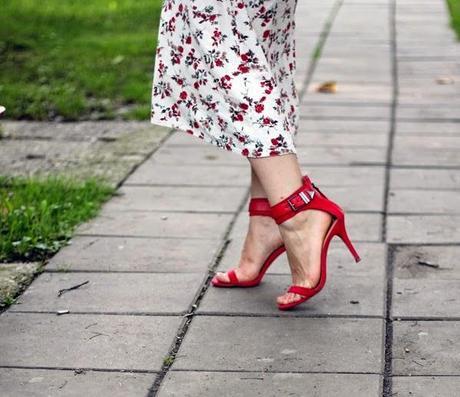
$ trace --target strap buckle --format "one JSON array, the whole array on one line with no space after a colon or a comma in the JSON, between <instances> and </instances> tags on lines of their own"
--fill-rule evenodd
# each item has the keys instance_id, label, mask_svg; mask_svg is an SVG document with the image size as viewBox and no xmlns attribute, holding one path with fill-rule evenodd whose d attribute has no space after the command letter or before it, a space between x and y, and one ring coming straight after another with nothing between
<instances>
[{"instance_id":1,"label":"strap buckle","mask_svg":"<svg viewBox=\"0 0 460 397\"><path fill-rule=\"evenodd\" d=\"M296 207L294 203L290 200L292 200L297 197L297 196L296 196L291 199L290 197L287 201L292 210L295 212L300 209L305 205L306 205L313 199L315 192L313 191L302 191L298 193L298 195L302 200L304 204L303 203L300 207Z\"/></svg>"}]
</instances>

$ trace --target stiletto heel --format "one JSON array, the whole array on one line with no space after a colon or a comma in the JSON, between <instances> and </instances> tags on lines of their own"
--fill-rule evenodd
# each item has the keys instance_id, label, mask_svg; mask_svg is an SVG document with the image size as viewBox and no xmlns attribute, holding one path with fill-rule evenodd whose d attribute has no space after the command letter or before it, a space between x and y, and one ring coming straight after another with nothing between
<instances>
[{"instance_id":1,"label":"stiletto heel","mask_svg":"<svg viewBox=\"0 0 460 397\"><path fill-rule=\"evenodd\" d=\"M259 285L268 268L285 250L284 243L271 252L264 262L258 275L254 279L245 281L239 281L235 272L235 269L230 269L227 273L230 281L227 282L220 281L215 275L211 282L214 287L253 287ZM250 216L271 216L270 204L266 198L252 198L250 201L248 211Z\"/></svg>"},{"instance_id":2,"label":"stiletto heel","mask_svg":"<svg viewBox=\"0 0 460 397\"><path fill-rule=\"evenodd\" d=\"M345 227L345 220L343 217L343 220L339 222L337 226L338 230L337 229L337 234L342 240L354 258L356 262L359 262L361 259L355 248L350 240Z\"/></svg>"},{"instance_id":3,"label":"stiletto heel","mask_svg":"<svg viewBox=\"0 0 460 397\"><path fill-rule=\"evenodd\" d=\"M285 304L278 304L279 310L288 310L306 301L321 291L325 284L326 280L327 254L330 243L333 237L337 235L342 239L358 263L360 258L348 236L345 225L345 214L341 207L326 197L318 188L313 185L308 177L303 177L302 181L303 185L287 198L283 200L271 207L272 215L278 225L297 215L300 212L307 210L319 210L327 213L331 215L333 219L328 231L324 239L321 253L320 274L320 279L315 287L309 288L298 285L291 285L287 291L302 296L301 299Z\"/></svg>"}]
</instances>

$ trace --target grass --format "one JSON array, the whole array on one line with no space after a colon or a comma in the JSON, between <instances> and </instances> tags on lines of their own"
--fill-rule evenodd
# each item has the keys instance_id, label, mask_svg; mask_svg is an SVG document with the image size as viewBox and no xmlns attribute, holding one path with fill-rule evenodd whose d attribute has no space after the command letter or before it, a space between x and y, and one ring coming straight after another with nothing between
<instances>
[{"instance_id":1,"label":"grass","mask_svg":"<svg viewBox=\"0 0 460 397\"><path fill-rule=\"evenodd\" d=\"M39 5L35 0L15 0L2 3L0 17L0 92L1 104L7 108L5 118L47 120L56 119L73 120L89 118L113 118L119 108L123 107L128 110L123 117L127 118L148 119L150 109L151 81L162 0L42 0Z\"/></svg>"},{"instance_id":2,"label":"grass","mask_svg":"<svg viewBox=\"0 0 460 397\"><path fill-rule=\"evenodd\" d=\"M456 31L457 37L460 41L460 0L447 0L448 5L451 15L451 24L452 28Z\"/></svg>"},{"instance_id":3,"label":"grass","mask_svg":"<svg viewBox=\"0 0 460 397\"><path fill-rule=\"evenodd\" d=\"M80 182L67 178L54 176L41 178L9 177L0 177L0 262L42 260L50 256L67 242L76 226L97 214L103 202L107 200L113 193L114 189L100 180L90 179Z\"/></svg>"}]
</instances>

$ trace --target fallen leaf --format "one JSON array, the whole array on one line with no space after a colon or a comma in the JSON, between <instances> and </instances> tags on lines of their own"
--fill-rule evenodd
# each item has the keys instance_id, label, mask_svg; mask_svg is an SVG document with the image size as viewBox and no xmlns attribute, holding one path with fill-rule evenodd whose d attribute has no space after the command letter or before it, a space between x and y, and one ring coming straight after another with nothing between
<instances>
[{"instance_id":1,"label":"fallen leaf","mask_svg":"<svg viewBox=\"0 0 460 397\"><path fill-rule=\"evenodd\" d=\"M336 93L337 91L337 85L336 81L326 81L317 88L317 91L323 93Z\"/></svg>"}]
</instances>

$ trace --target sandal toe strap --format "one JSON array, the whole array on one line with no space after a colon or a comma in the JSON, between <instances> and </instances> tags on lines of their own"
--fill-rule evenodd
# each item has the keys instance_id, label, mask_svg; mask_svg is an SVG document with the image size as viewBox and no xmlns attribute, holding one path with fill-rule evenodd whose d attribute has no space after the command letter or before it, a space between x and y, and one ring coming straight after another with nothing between
<instances>
[{"instance_id":1,"label":"sandal toe strap","mask_svg":"<svg viewBox=\"0 0 460 397\"><path fill-rule=\"evenodd\" d=\"M237 283L239 282L238 277L237 277L234 269L232 269L228 271L227 274L231 283Z\"/></svg>"},{"instance_id":2,"label":"sandal toe strap","mask_svg":"<svg viewBox=\"0 0 460 397\"><path fill-rule=\"evenodd\" d=\"M294 293L305 297L309 296L313 294L313 289L295 285L291 285L288 290L287 292Z\"/></svg>"}]
</instances>

